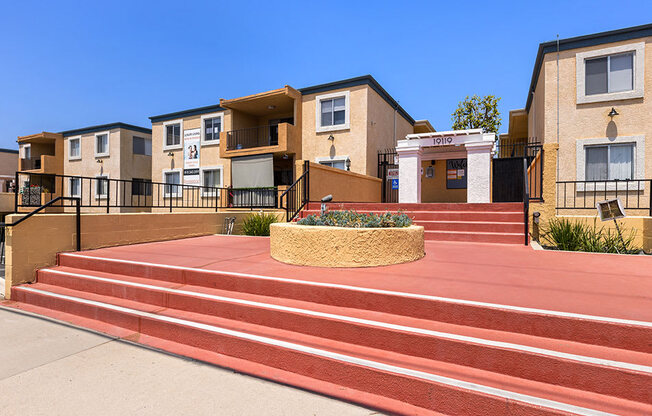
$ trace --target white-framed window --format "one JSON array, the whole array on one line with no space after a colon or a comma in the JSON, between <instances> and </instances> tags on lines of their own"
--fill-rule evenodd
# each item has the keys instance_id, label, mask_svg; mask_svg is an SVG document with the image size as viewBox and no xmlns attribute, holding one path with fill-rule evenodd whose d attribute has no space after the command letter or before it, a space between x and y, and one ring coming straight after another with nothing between
<instances>
[{"instance_id":1,"label":"white-framed window","mask_svg":"<svg viewBox=\"0 0 652 416\"><path fill-rule=\"evenodd\" d=\"M72 177L68 178L68 193L70 197L80 197L81 195L81 178L77 177Z\"/></svg>"},{"instance_id":2,"label":"white-framed window","mask_svg":"<svg viewBox=\"0 0 652 416\"><path fill-rule=\"evenodd\" d=\"M223 185L223 166L214 166L210 167L201 167L201 184L203 187L216 188L221 188ZM202 196L215 196L215 190L202 188ZM219 196L219 189L218 194Z\"/></svg>"},{"instance_id":3,"label":"white-framed window","mask_svg":"<svg viewBox=\"0 0 652 416\"><path fill-rule=\"evenodd\" d=\"M315 108L316 130L318 132L332 131L350 129L350 95L349 91L336 92L338 93L325 94L317 96L315 100Z\"/></svg>"},{"instance_id":4,"label":"white-framed window","mask_svg":"<svg viewBox=\"0 0 652 416\"><path fill-rule=\"evenodd\" d=\"M164 197L178 197L182 196L182 186L176 186L181 184L181 169L170 169L163 171L163 181L166 185L164 187Z\"/></svg>"},{"instance_id":5,"label":"white-framed window","mask_svg":"<svg viewBox=\"0 0 652 416\"><path fill-rule=\"evenodd\" d=\"M163 123L163 150L182 149L183 122L183 120L174 120Z\"/></svg>"},{"instance_id":6,"label":"white-framed window","mask_svg":"<svg viewBox=\"0 0 652 416\"><path fill-rule=\"evenodd\" d=\"M612 180L625 180L634 178L634 155L635 143L595 145L585 147L585 159L586 163L585 176L585 180L589 181Z\"/></svg>"},{"instance_id":7,"label":"white-framed window","mask_svg":"<svg viewBox=\"0 0 652 416\"><path fill-rule=\"evenodd\" d=\"M202 126L201 131L201 145L206 145L219 144L220 133L223 129L223 113L215 113L201 116L201 122Z\"/></svg>"},{"instance_id":8,"label":"white-framed window","mask_svg":"<svg viewBox=\"0 0 652 416\"><path fill-rule=\"evenodd\" d=\"M81 160L81 136L75 137L68 137L68 160Z\"/></svg>"},{"instance_id":9,"label":"white-framed window","mask_svg":"<svg viewBox=\"0 0 652 416\"><path fill-rule=\"evenodd\" d=\"M152 155L152 146L151 139L136 136L132 136L132 148L133 154L137 154L141 155L150 156Z\"/></svg>"},{"instance_id":10,"label":"white-framed window","mask_svg":"<svg viewBox=\"0 0 652 416\"><path fill-rule=\"evenodd\" d=\"M109 156L109 136L110 136L109 132L104 132L100 133L95 133L95 157L105 157Z\"/></svg>"},{"instance_id":11,"label":"white-framed window","mask_svg":"<svg viewBox=\"0 0 652 416\"><path fill-rule=\"evenodd\" d=\"M31 144L26 144L20 147L20 149L22 154L22 158L27 159L31 159Z\"/></svg>"},{"instance_id":12,"label":"white-framed window","mask_svg":"<svg viewBox=\"0 0 652 416\"><path fill-rule=\"evenodd\" d=\"M347 170L347 160L350 164L350 160L349 156L337 156L332 158L328 157L317 158L316 161L319 164L335 168L343 170Z\"/></svg>"},{"instance_id":13,"label":"white-framed window","mask_svg":"<svg viewBox=\"0 0 652 416\"><path fill-rule=\"evenodd\" d=\"M95 199L106 199L108 195L109 189L109 175L104 174L102 175L97 175L95 178Z\"/></svg>"},{"instance_id":14,"label":"white-framed window","mask_svg":"<svg viewBox=\"0 0 652 416\"><path fill-rule=\"evenodd\" d=\"M644 60L645 46L644 42L630 44L577 53L576 58L577 98L578 104L638 98L643 97L644 93Z\"/></svg>"}]
</instances>

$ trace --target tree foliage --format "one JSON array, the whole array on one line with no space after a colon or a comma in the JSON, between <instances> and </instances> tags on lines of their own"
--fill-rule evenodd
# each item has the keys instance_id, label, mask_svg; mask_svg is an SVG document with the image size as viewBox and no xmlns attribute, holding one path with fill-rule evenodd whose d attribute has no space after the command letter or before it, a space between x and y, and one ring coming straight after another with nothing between
<instances>
[{"instance_id":1,"label":"tree foliage","mask_svg":"<svg viewBox=\"0 0 652 416\"><path fill-rule=\"evenodd\" d=\"M498 133L502 120L498 108L498 103L501 98L490 95L483 97L474 95L471 97L467 96L464 100L459 103L457 108L452 114L453 130L458 130L482 128L484 132Z\"/></svg>"}]
</instances>

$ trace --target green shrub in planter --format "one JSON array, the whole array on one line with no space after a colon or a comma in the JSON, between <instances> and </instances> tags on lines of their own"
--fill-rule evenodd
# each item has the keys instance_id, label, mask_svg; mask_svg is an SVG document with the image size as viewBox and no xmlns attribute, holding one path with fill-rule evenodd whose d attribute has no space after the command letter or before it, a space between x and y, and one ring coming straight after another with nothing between
<instances>
[{"instance_id":1,"label":"green shrub in planter","mask_svg":"<svg viewBox=\"0 0 652 416\"><path fill-rule=\"evenodd\" d=\"M245 218L243 222L243 231L245 235L254 236L270 236L270 225L273 223L278 222L277 216L273 213L265 213L261 211L260 213L252 214Z\"/></svg>"},{"instance_id":2,"label":"green shrub in planter","mask_svg":"<svg viewBox=\"0 0 652 416\"><path fill-rule=\"evenodd\" d=\"M547 243L556 249L568 251L575 251L632 254L639 251L633 246L634 236L634 230L623 230L623 235L622 239L615 230L609 229L605 230L604 227L598 227L595 218L592 226L583 222L571 221L565 218L553 218L548 223L546 227L542 228L543 233L541 238L543 243Z\"/></svg>"},{"instance_id":3,"label":"green shrub in planter","mask_svg":"<svg viewBox=\"0 0 652 416\"><path fill-rule=\"evenodd\" d=\"M378 228L407 227L412 225L412 219L403 213L394 213L386 212L382 214L366 213L359 213L355 211L328 211L322 215L310 215L298 221L299 225L328 226L333 226L351 228Z\"/></svg>"}]
</instances>

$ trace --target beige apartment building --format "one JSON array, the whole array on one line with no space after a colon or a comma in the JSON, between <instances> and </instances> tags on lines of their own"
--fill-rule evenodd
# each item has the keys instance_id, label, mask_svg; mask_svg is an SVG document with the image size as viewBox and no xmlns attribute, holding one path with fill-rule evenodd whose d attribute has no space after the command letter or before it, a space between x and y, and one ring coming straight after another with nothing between
<instances>
[{"instance_id":1,"label":"beige apartment building","mask_svg":"<svg viewBox=\"0 0 652 416\"><path fill-rule=\"evenodd\" d=\"M41 188L41 202L58 196L81 197L83 205L103 207L107 205L133 205L129 201L139 197L143 199L151 194L151 129L118 122L64 131L59 133L44 132L18 138L20 156L18 167L20 171L33 174L21 176L20 186L24 186L26 181Z\"/></svg>"},{"instance_id":2,"label":"beige apartment building","mask_svg":"<svg viewBox=\"0 0 652 416\"><path fill-rule=\"evenodd\" d=\"M373 77L367 75L350 79L298 89L289 86L248 96L220 100L220 104L150 117L152 124L152 179L163 182L218 187L249 188L284 188L292 184L302 172L301 167L304 160L365 175L376 176L378 167L377 151L394 147L398 138L402 138L418 129L429 131L435 130L426 121L416 122L378 83Z\"/></svg>"},{"instance_id":3,"label":"beige apartment building","mask_svg":"<svg viewBox=\"0 0 652 416\"><path fill-rule=\"evenodd\" d=\"M12 149L4 149L0 148L0 192L9 192L10 185L15 178L15 173L17 168L18 162L18 150Z\"/></svg>"},{"instance_id":4,"label":"beige apartment building","mask_svg":"<svg viewBox=\"0 0 652 416\"><path fill-rule=\"evenodd\" d=\"M650 183L644 180L652 177L652 25L641 26L542 43L539 47L525 108L510 112L508 136L500 139L505 143L535 141L543 144L545 154L544 173L544 212L562 214L581 212L570 208L581 206L592 208L594 214L596 201L618 196L633 214L649 215Z\"/></svg>"}]
</instances>

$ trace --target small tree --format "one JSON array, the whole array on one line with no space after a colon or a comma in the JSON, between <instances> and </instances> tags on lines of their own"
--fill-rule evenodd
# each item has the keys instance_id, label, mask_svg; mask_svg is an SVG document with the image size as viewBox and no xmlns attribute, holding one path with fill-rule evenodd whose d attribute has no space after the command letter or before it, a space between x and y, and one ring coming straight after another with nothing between
<instances>
[{"instance_id":1,"label":"small tree","mask_svg":"<svg viewBox=\"0 0 652 416\"><path fill-rule=\"evenodd\" d=\"M489 132L498 133L502 120L498 108L498 101L502 98L489 95L482 98L474 94L472 97L467 96L464 100L459 103L457 108L452 115L452 130L458 130L482 128L484 132Z\"/></svg>"}]
</instances>

